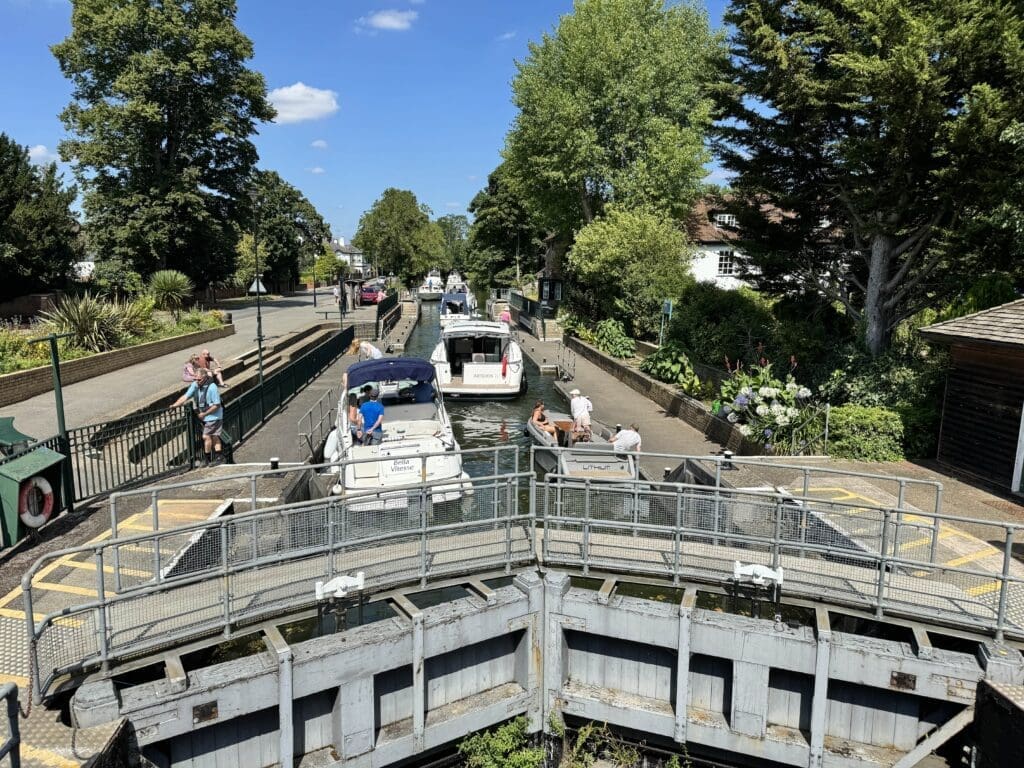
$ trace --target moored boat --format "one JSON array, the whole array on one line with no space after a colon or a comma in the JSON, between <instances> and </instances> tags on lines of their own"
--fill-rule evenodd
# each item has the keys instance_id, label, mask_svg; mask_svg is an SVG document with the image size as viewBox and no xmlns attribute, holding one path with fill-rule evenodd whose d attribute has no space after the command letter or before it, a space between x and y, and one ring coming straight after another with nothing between
<instances>
[{"instance_id":1,"label":"moored boat","mask_svg":"<svg viewBox=\"0 0 1024 768\"><path fill-rule=\"evenodd\" d=\"M474 315L470 295L464 292L446 293L442 296L439 320L440 326L444 328L451 323L473 319Z\"/></svg>"},{"instance_id":2,"label":"moored boat","mask_svg":"<svg viewBox=\"0 0 1024 768\"><path fill-rule=\"evenodd\" d=\"M444 285L439 271L435 269L430 271L418 289L417 294L421 301L439 301L444 292Z\"/></svg>"},{"instance_id":3,"label":"moored boat","mask_svg":"<svg viewBox=\"0 0 1024 768\"><path fill-rule=\"evenodd\" d=\"M462 399L504 399L518 397L527 388L522 350L512 336L507 324L481 320L461 320L445 325L442 329L439 341L431 356L438 380L447 396Z\"/></svg>"}]
</instances>

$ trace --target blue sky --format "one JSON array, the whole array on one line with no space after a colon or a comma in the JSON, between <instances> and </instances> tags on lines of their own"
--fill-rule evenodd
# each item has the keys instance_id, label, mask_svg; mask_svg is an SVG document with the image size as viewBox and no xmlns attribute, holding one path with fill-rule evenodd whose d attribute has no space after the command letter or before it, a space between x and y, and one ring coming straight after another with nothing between
<instances>
[{"instance_id":1,"label":"blue sky","mask_svg":"<svg viewBox=\"0 0 1024 768\"><path fill-rule=\"evenodd\" d=\"M295 0L239 0L238 25L253 41L256 55L249 65L262 72L281 114L275 124L263 125L255 140L263 168L275 170L304 192L329 222L335 234L351 238L362 212L389 186L410 189L438 215L462 212L498 162L504 136L515 113L509 95L515 60L525 57L527 42L556 27L559 16L571 10L572 0ZM34 159L51 160L65 131L57 116L69 100L70 88L48 48L70 32L70 3L65 0L0 0L0 130L31 149ZM709 0L712 25L719 26L726 0Z\"/></svg>"}]
</instances>

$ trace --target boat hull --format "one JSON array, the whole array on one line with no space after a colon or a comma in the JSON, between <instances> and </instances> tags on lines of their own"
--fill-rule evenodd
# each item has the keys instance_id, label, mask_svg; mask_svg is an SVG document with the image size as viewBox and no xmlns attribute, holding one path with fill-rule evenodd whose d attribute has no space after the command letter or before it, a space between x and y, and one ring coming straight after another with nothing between
<instances>
[{"instance_id":1,"label":"boat hull","mask_svg":"<svg viewBox=\"0 0 1024 768\"><path fill-rule=\"evenodd\" d=\"M420 290L417 295L421 301L440 301L442 295L443 295L441 291L427 290Z\"/></svg>"}]
</instances>

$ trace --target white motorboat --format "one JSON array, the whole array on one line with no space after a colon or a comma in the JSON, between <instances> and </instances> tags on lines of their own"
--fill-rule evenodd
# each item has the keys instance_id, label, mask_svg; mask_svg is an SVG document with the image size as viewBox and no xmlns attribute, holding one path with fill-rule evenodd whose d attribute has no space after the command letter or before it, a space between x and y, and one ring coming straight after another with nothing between
<instances>
[{"instance_id":1,"label":"white motorboat","mask_svg":"<svg viewBox=\"0 0 1024 768\"><path fill-rule=\"evenodd\" d=\"M471 295L464 292L446 293L442 297L439 318L440 327L444 328L451 323L473 319L475 315Z\"/></svg>"},{"instance_id":2,"label":"white motorboat","mask_svg":"<svg viewBox=\"0 0 1024 768\"><path fill-rule=\"evenodd\" d=\"M435 368L437 379L446 395L453 398L505 399L517 397L527 389L522 350L514 340L507 324L481 320L461 320L446 325L442 328L439 341L431 356L431 362Z\"/></svg>"},{"instance_id":3,"label":"white motorboat","mask_svg":"<svg viewBox=\"0 0 1024 768\"><path fill-rule=\"evenodd\" d=\"M466 288L466 282L458 271L453 270L453 271L449 273L445 287L446 292L458 292L464 288Z\"/></svg>"},{"instance_id":4,"label":"white motorboat","mask_svg":"<svg viewBox=\"0 0 1024 768\"><path fill-rule=\"evenodd\" d=\"M338 495L365 495L367 499L352 503L350 509L359 510L415 509L420 494L411 489L390 494L382 492L391 487L451 480L451 484L434 485L430 492L432 505L458 503L473 492L468 473L463 471L461 454L437 382L434 368L428 361L417 358L391 357L352 364L345 375L335 428L329 435L324 450L324 459L335 465L329 469L334 476L331 493ZM362 445L353 435L348 415L349 396L358 396L362 387L368 384L377 390L384 409L383 438L379 445Z\"/></svg>"},{"instance_id":5,"label":"white motorboat","mask_svg":"<svg viewBox=\"0 0 1024 768\"><path fill-rule=\"evenodd\" d=\"M444 285L439 271L435 269L430 271L418 289L418 296L421 301L436 301L440 299L444 292Z\"/></svg>"},{"instance_id":6,"label":"white motorboat","mask_svg":"<svg viewBox=\"0 0 1024 768\"><path fill-rule=\"evenodd\" d=\"M573 433L573 418L567 413L545 409L545 423L550 423L555 428L555 435L537 426L531 419L526 425L526 433L538 448L534 452L534 460L544 473L555 473L570 478L583 480L617 482L644 478L635 454L616 454L610 441L615 431L598 421L591 419L590 439L577 439Z\"/></svg>"}]
</instances>

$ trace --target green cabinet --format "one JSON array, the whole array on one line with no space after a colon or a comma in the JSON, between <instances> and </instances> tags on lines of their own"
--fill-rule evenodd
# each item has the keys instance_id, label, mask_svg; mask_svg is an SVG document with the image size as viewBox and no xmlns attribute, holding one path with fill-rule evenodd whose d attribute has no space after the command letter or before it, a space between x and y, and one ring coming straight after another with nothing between
<instances>
[{"instance_id":1,"label":"green cabinet","mask_svg":"<svg viewBox=\"0 0 1024 768\"><path fill-rule=\"evenodd\" d=\"M42 478L44 487L48 485L52 497L51 518L59 514L63 507L61 496L62 463L65 459L64 455L41 445L36 449L10 459L0 465L0 546L9 547L25 535L29 528L20 517L20 497L23 485L37 477ZM37 514L42 511L43 496L40 490L31 491L32 498L31 511Z\"/></svg>"}]
</instances>

